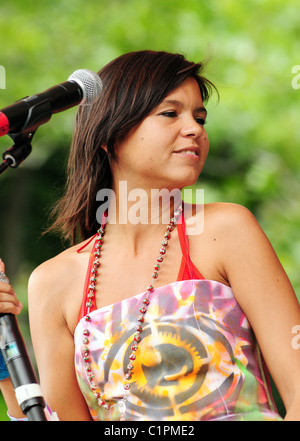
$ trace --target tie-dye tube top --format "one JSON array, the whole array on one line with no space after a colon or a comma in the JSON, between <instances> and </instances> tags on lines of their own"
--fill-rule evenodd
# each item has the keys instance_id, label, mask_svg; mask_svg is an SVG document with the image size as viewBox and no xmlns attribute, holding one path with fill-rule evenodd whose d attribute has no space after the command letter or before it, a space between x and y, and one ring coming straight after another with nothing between
<instances>
[{"instance_id":1,"label":"tie-dye tube top","mask_svg":"<svg viewBox=\"0 0 300 441\"><path fill-rule=\"evenodd\" d=\"M214 420L243 421L249 420L272 421L281 420L273 402L268 377L255 336L246 317L236 301L231 288L218 282L206 280L182 280L158 288L152 293L134 363L134 371L126 403L126 419L130 421L210 421ZM83 352L83 331L86 327L90 332L90 354L95 381L99 385L103 399L116 404L124 395L124 376L126 372L138 315L145 293L141 294L91 312L91 322L86 322L83 316L78 323L75 334L75 366L78 382L94 420L118 420L120 416L118 405L112 407L109 411L99 407L90 388L84 367Z\"/></svg>"}]
</instances>

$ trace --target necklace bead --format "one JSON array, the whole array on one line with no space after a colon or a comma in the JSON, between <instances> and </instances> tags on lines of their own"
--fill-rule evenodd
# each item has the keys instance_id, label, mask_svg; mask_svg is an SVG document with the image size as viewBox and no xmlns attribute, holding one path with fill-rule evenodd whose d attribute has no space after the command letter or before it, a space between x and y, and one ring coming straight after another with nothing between
<instances>
[{"instance_id":1,"label":"necklace bead","mask_svg":"<svg viewBox=\"0 0 300 441\"><path fill-rule=\"evenodd\" d=\"M141 334L143 330L142 324L145 322L145 316L147 312L147 308L150 303L150 296L154 290L153 283L146 287L145 295L142 301L143 305L139 309L140 314L137 318L137 323L135 326L135 331L131 348L132 352L129 356L129 363L124 378L124 384L125 396L115 404L119 407L120 417L120 421L125 421L126 403L126 395L130 389L130 385L129 381L132 379L134 366L133 363L137 358L136 354L138 350L138 346L141 340ZM87 309L87 313L85 317L85 322L92 322L90 315L93 306L93 301L95 298L96 285L98 273L98 269L100 265L99 259L101 255L101 250L104 239L103 238L105 231L105 226L98 229L95 245L94 260L92 265L88 295L88 300L86 304ZM85 363L85 369L90 388L99 406L107 410L111 409L111 405L103 399L100 389L94 382L94 375L92 369L90 353L88 346L90 342L88 338L91 332L85 328L83 332L82 349L83 359ZM182 211L182 204L175 212L168 225L161 245L152 276L152 282L157 279L160 268L159 264L163 262L163 257L166 253L166 248L168 245L168 241L171 237L171 232L174 228Z\"/></svg>"}]
</instances>

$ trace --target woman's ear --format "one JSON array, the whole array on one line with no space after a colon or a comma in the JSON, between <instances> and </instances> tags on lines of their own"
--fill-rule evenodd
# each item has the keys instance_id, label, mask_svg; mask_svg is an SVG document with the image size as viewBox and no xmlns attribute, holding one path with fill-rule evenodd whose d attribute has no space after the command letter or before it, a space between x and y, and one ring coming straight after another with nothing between
<instances>
[{"instance_id":1,"label":"woman's ear","mask_svg":"<svg viewBox=\"0 0 300 441\"><path fill-rule=\"evenodd\" d=\"M103 144L102 143L101 147L107 154L107 146Z\"/></svg>"}]
</instances>

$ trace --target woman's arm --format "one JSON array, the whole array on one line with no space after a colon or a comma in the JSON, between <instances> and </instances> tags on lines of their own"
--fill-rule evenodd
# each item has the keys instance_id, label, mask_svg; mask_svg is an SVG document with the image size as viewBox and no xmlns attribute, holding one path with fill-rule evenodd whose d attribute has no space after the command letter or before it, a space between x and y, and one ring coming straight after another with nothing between
<instances>
[{"instance_id":1,"label":"woman's arm","mask_svg":"<svg viewBox=\"0 0 300 441\"><path fill-rule=\"evenodd\" d=\"M290 282L275 253L269 241L252 214L245 208L230 204L222 207L222 215L219 220L222 233L218 250L223 261L224 276L228 280L241 307L244 311L255 333L266 362L283 400L287 411L286 419L300 420L300 350L295 349L292 344L293 335L292 330L295 325L300 325L300 310L299 303Z\"/></svg>"},{"instance_id":2,"label":"woman's arm","mask_svg":"<svg viewBox=\"0 0 300 441\"><path fill-rule=\"evenodd\" d=\"M39 371L41 388L47 403L53 411L57 413L59 420L64 421L92 420L85 401L80 391L76 378L74 364L74 342L73 337L67 325L63 312L65 304L66 294L70 288L68 284L68 275L64 274L63 265L52 260L47 262L34 271L29 280L29 305L30 325L33 345Z\"/></svg>"}]
</instances>

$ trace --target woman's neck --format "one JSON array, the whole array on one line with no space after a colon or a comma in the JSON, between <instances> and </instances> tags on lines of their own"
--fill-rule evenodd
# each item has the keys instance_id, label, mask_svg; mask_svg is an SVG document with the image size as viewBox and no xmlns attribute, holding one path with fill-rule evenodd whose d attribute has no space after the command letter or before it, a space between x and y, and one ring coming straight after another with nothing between
<instances>
[{"instance_id":1,"label":"woman's neck","mask_svg":"<svg viewBox=\"0 0 300 441\"><path fill-rule=\"evenodd\" d=\"M137 226L138 225L167 225L173 215L174 211L182 202L181 189L175 189L170 190L166 189L149 189L134 187L130 187L127 181L121 181L110 192L110 196L107 205L109 216L108 222L112 224L129 225Z\"/></svg>"},{"instance_id":2,"label":"woman's neck","mask_svg":"<svg viewBox=\"0 0 300 441\"><path fill-rule=\"evenodd\" d=\"M164 231L174 214L174 210L182 203L181 195L181 191L178 189L170 191L166 189L153 189L133 188L129 186L127 181L121 181L110 192L110 196L106 206L108 209L107 230L122 242L126 241L128 246L133 248L135 254L139 248L143 247L153 239L159 236L163 236Z\"/></svg>"}]
</instances>

